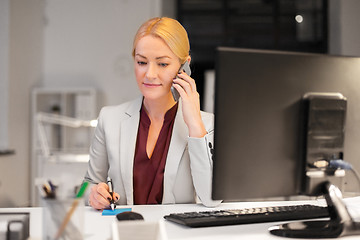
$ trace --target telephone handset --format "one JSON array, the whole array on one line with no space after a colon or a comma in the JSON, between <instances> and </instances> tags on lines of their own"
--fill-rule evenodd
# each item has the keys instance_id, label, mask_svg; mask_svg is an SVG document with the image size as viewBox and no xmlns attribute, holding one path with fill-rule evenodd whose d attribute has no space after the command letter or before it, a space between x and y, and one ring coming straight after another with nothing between
<instances>
[{"instance_id":1,"label":"telephone handset","mask_svg":"<svg viewBox=\"0 0 360 240\"><path fill-rule=\"evenodd\" d=\"M183 71L190 76L191 74L191 70L189 64L189 62L187 61L183 64L182 64L178 72L178 73L182 73ZM171 87L171 92L175 101L178 101L180 97L180 95L178 91L172 86Z\"/></svg>"}]
</instances>

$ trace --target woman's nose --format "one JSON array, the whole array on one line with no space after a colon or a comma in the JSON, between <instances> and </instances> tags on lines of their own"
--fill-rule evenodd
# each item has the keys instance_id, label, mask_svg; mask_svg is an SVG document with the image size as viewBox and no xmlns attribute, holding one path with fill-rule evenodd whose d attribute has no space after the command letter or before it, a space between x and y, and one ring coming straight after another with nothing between
<instances>
[{"instance_id":1,"label":"woman's nose","mask_svg":"<svg viewBox=\"0 0 360 240\"><path fill-rule=\"evenodd\" d=\"M156 78L157 74L157 70L156 65L152 64L149 64L148 67L146 74L146 76L149 80L150 79Z\"/></svg>"}]
</instances>

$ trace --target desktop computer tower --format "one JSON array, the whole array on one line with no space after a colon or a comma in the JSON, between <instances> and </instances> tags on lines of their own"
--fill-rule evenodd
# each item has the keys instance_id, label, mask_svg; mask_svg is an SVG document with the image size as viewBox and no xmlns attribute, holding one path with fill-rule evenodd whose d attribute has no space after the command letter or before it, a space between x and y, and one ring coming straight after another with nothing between
<instances>
[{"instance_id":1,"label":"desktop computer tower","mask_svg":"<svg viewBox=\"0 0 360 240\"><path fill-rule=\"evenodd\" d=\"M322 186L324 182L330 182L342 190L346 170L333 168L329 166L331 161L339 160L343 160L344 147L345 125L347 102L346 98L341 93L306 93L303 98L303 142L303 161L304 167L303 188L302 190L304 194L314 196L323 194Z\"/></svg>"}]
</instances>

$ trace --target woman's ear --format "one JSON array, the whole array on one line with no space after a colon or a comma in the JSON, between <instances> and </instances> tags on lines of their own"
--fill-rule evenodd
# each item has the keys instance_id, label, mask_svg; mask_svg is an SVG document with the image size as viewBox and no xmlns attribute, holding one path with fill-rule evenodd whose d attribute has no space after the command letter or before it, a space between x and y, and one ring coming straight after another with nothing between
<instances>
[{"instance_id":1,"label":"woman's ear","mask_svg":"<svg viewBox=\"0 0 360 240\"><path fill-rule=\"evenodd\" d=\"M188 61L189 65L191 61L191 57L190 54L186 61Z\"/></svg>"}]
</instances>

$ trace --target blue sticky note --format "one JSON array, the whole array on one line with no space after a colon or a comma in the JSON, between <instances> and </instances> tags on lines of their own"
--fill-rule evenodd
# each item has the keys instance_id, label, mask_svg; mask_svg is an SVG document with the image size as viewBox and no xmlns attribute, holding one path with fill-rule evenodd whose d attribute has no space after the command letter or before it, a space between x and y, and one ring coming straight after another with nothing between
<instances>
[{"instance_id":1,"label":"blue sticky note","mask_svg":"<svg viewBox=\"0 0 360 240\"><path fill-rule=\"evenodd\" d=\"M114 212L112 209L105 209L103 210L102 215L105 216L116 215L123 212L131 211L133 209L131 208L116 208L115 210L114 208Z\"/></svg>"}]
</instances>

